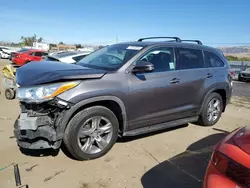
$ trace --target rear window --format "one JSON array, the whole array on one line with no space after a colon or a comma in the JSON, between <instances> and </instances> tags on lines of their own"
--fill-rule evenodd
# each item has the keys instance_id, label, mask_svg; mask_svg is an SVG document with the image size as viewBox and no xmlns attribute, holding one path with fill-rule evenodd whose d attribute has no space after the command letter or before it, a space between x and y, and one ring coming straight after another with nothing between
<instances>
[{"instance_id":1,"label":"rear window","mask_svg":"<svg viewBox=\"0 0 250 188\"><path fill-rule=\"evenodd\" d=\"M184 48L178 48L176 49L178 60L177 65L177 69L182 70L187 69L191 69L204 68L204 63L203 54L201 50L192 49Z\"/></svg>"},{"instance_id":2,"label":"rear window","mask_svg":"<svg viewBox=\"0 0 250 188\"><path fill-rule=\"evenodd\" d=\"M204 51L205 59L205 63L206 67L224 67L224 62L215 54L211 52Z\"/></svg>"}]
</instances>

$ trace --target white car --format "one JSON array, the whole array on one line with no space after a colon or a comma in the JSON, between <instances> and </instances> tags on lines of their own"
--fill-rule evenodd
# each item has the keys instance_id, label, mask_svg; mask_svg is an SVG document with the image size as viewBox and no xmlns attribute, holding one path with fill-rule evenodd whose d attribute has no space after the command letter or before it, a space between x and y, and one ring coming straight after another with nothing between
<instances>
[{"instance_id":1,"label":"white car","mask_svg":"<svg viewBox=\"0 0 250 188\"><path fill-rule=\"evenodd\" d=\"M12 52L14 52L14 51L6 47L0 47L0 59L4 58L7 59L9 58Z\"/></svg>"},{"instance_id":2,"label":"white car","mask_svg":"<svg viewBox=\"0 0 250 188\"><path fill-rule=\"evenodd\" d=\"M91 52L88 51L88 52L69 51L65 51L67 52L62 52L50 54L47 56L46 60L53 61L58 61L66 63L75 63L79 61L85 57L86 56L90 54Z\"/></svg>"}]
</instances>

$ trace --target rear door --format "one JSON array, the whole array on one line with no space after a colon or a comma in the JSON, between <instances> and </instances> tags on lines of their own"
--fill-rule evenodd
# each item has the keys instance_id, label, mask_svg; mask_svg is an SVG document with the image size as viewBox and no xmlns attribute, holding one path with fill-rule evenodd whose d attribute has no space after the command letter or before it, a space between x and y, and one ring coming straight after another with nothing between
<instances>
[{"instance_id":1,"label":"rear door","mask_svg":"<svg viewBox=\"0 0 250 188\"><path fill-rule=\"evenodd\" d=\"M128 75L129 89L129 95L128 116L130 129L138 128L146 126L174 120L180 117L178 100L181 95L181 92L179 88L178 81L179 74L175 67L174 49L169 47L158 47L148 51L145 55L143 55L137 63L141 61L146 61L151 62L154 66L154 71L149 73L131 74Z\"/></svg>"},{"instance_id":2,"label":"rear door","mask_svg":"<svg viewBox=\"0 0 250 188\"><path fill-rule=\"evenodd\" d=\"M180 104L182 107L183 117L187 117L197 115L201 107L204 96L204 93L208 90L206 90L213 82L213 74L211 69L205 67L205 63L203 53L203 51L198 49L192 48L176 48L177 64L177 68L180 72L180 88L182 95L179 100Z\"/></svg>"}]
</instances>

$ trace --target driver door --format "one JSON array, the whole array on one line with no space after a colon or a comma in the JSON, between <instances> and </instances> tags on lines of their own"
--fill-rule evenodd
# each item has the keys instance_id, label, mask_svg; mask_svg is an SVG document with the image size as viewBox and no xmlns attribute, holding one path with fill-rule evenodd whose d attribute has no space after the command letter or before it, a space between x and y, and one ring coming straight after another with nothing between
<instances>
[{"instance_id":1,"label":"driver door","mask_svg":"<svg viewBox=\"0 0 250 188\"><path fill-rule=\"evenodd\" d=\"M175 70L175 65L174 49L169 47L160 47L149 50L145 55L143 55L137 63L141 61L148 61L154 65L154 71L145 73L130 74L128 79L129 83L129 107L128 111L129 129L134 129L146 126L174 120L180 118L180 108L178 99L181 95L181 91L179 87L179 71Z\"/></svg>"}]
</instances>

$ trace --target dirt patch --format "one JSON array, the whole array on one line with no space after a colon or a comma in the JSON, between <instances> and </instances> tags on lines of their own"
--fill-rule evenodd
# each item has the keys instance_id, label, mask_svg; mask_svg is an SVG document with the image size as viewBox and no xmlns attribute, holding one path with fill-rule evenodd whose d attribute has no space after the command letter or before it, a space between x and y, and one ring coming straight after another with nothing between
<instances>
[{"instance_id":1,"label":"dirt patch","mask_svg":"<svg viewBox=\"0 0 250 188\"><path fill-rule=\"evenodd\" d=\"M250 98L246 97L239 97L235 96L231 98L230 104L231 104L237 107L241 107L245 108L250 109Z\"/></svg>"}]
</instances>

